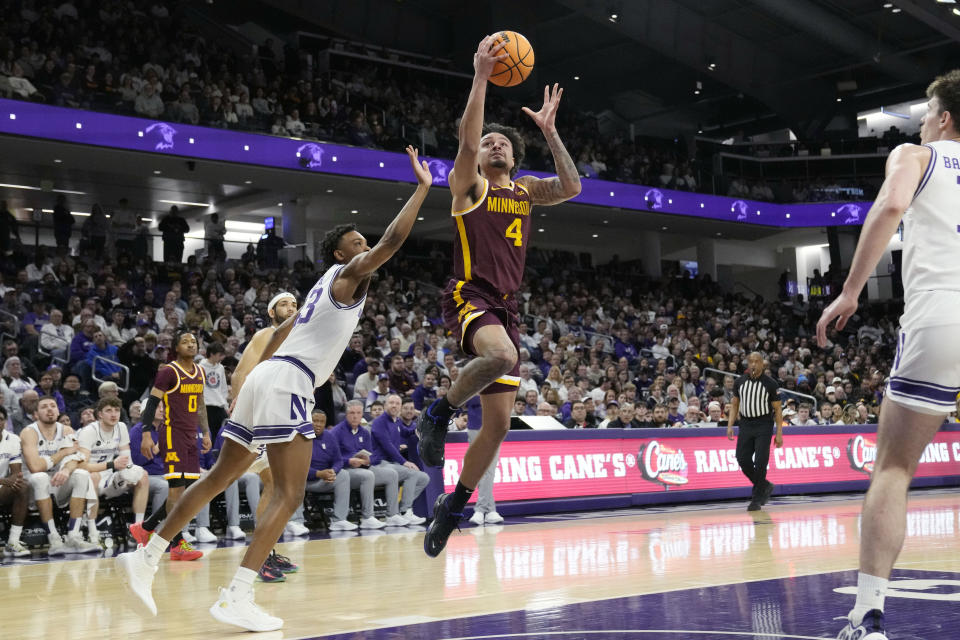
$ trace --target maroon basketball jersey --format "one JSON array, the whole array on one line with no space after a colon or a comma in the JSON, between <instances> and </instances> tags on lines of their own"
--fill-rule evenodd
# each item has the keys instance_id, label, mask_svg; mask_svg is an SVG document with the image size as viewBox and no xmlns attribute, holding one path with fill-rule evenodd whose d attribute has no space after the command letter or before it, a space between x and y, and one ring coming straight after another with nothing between
<instances>
[{"instance_id":1,"label":"maroon basketball jersey","mask_svg":"<svg viewBox=\"0 0 960 640\"><path fill-rule=\"evenodd\" d=\"M514 182L502 187L494 187L484 178L484 188L478 201L468 210L452 213L456 229L454 241L454 277L461 281L484 283L496 291L511 295L519 289L523 274L531 224L531 200L528 192L522 185Z\"/></svg>"},{"instance_id":2,"label":"maroon basketball jersey","mask_svg":"<svg viewBox=\"0 0 960 640\"><path fill-rule=\"evenodd\" d=\"M187 371L175 361L161 367L156 376L155 386L164 391L165 414L164 423L166 427L195 433L199 425L199 402L203 394L205 380L202 367L195 364L192 371Z\"/></svg>"}]
</instances>

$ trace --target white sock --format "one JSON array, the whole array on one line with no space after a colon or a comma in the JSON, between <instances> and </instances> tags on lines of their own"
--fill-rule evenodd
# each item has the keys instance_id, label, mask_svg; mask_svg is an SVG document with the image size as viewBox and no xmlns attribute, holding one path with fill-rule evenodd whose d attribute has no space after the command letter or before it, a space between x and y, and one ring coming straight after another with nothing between
<instances>
[{"instance_id":1,"label":"white sock","mask_svg":"<svg viewBox=\"0 0 960 640\"><path fill-rule=\"evenodd\" d=\"M145 514L142 512L138 513L135 513L135 523L141 523L144 519Z\"/></svg>"},{"instance_id":2,"label":"white sock","mask_svg":"<svg viewBox=\"0 0 960 640\"><path fill-rule=\"evenodd\" d=\"M882 612L884 608L884 602L888 579L873 576L860 572L858 575L857 596L855 605L848 616L851 623L855 626L859 625L867 612L876 609Z\"/></svg>"},{"instance_id":3,"label":"white sock","mask_svg":"<svg viewBox=\"0 0 960 640\"><path fill-rule=\"evenodd\" d=\"M227 593L229 598L234 601L240 600L252 592L254 579L256 578L257 572L243 567L239 567L230 585Z\"/></svg>"},{"instance_id":4,"label":"white sock","mask_svg":"<svg viewBox=\"0 0 960 640\"><path fill-rule=\"evenodd\" d=\"M160 560L169 545L169 541L165 540L155 533L149 540L147 544L143 547L146 557L147 563L151 566L158 566Z\"/></svg>"},{"instance_id":5,"label":"white sock","mask_svg":"<svg viewBox=\"0 0 960 640\"><path fill-rule=\"evenodd\" d=\"M96 523L95 519L89 519L87 525L88 523L88 535L92 541L95 537L99 537L99 532Z\"/></svg>"},{"instance_id":6,"label":"white sock","mask_svg":"<svg viewBox=\"0 0 960 640\"><path fill-rule=\"evenodd\" d=\"M20 538L23 528L22 526L12 525L10 531L8 540L8 544L14 544L20 541Z\"/></svg>"},{"instance_id":7,"label":"white sock","mask_svg":"<svg viewBox=\"0 0 960 640\"><path fill-rule=\"evenodd\" d=\"M57 531L55 523L53 518L46 523L50 535L55 536L59 539L59 535Z\"/></svg>"}]
</instances>

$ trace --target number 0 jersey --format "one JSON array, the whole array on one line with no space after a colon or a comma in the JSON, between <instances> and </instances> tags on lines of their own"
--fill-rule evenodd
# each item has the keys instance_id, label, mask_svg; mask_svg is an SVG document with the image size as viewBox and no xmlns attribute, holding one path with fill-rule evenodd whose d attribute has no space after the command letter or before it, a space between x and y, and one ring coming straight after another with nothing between
<instances>
[{"instance_id":1,"label":"number 0 jersey","mask_svg":"<svg viewBox=\"0 0 960 640\"><path fill-rule=\"evenodd\" d=\"M505 294L512 294L519 289L523 276L527 246L530 234L532 201L524 185L514 182L501 187L494 187L484 178L481 196L473 206L463 211L452 211L456 231L454 239L454 277L458 280L469 282L475 281L484 283L493 290Z\"/></svg>"},{"instance_id":2,"label":"number 0 jersey","mask_svg":"<svg viewBox=\"0 0 960 640\"><path fill-rule=\"evenodd\" d=\"M205 378L203 370L198 364L194 363L192 372L186 370L175 361L168 364L161 366L155 379L154 386L164 392L164 426L188 432L195 433L200 423L198 411L199 399L203 397Z\"/></svg>"}]
</instances>

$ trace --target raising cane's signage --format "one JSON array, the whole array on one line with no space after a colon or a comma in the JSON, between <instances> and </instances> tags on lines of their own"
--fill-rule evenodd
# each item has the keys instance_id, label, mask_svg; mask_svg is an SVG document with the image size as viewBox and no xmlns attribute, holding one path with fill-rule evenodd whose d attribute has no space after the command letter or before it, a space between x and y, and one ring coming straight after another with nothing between
<instances>
[{"instance_id":1,"label":"raising cane's signage","mask_svg":"<svg viewBox=\"0 0 960 640\"><path fill-rule=\"evenodd\" d=\"M622 439L549 439L549 434L538 440L508 440L502 445L495 473L494 497L498 500L518 500L720 489L750 486L736 462L734 441L727 440L722 432L712 436L668 437L668 430L652 438L627 431ZM787 429L782 448L771 448L767 477L776 484L805 485L866 480L872 471L876 456L876 433L806 433ZM941 431L923 453L917 472L918 477L960 476L960 431ZM459 478L467 443L447 443L443 479L446 491L452 490Z\"/></svg>"}]
</instances>

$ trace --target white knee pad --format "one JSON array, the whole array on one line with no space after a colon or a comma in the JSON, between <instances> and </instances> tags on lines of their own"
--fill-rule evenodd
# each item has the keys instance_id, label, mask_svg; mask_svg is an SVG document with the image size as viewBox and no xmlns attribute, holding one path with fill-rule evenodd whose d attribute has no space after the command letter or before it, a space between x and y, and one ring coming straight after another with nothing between
<instances>
[{"instance_id":1,"label":"white knee pad","mask_svg":"<svg viewBox=\"0 0 960 640\"><path fill-rule=\"evenodd\" d=\"M83 469L76 469L72 472L68 481L71 488L71 498L86 498L90 489L91 478L89 472Z\"/></svg>"},{"instance_id":2,"label":"white knee pad","mask_svg":"<svg viewBox=\"0 0 960 640\"><path fill-rule=\"evenodd\" d=\"M33 491L34 500L41 499L49 499L51 492L51 484L50 475L45 472L38 472L30 475L28 479L30 485Z\"/></svg>"}]
</instances>

